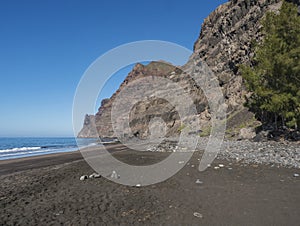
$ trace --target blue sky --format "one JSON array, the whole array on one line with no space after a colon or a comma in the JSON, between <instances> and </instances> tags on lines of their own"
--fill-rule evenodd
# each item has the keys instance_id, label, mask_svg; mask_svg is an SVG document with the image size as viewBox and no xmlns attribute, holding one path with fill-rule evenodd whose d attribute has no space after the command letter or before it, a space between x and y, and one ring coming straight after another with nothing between
<instances>
[{"instance_id":1,"label":"blue sky","mask_svg":"<svg viewBox=\"0 0 300 226\"><path fill-rule=\"evenodd\" d=\"M200 29L203 19L219 5L227 1L223 0L160 1L156 0L148 1L60 1L56 0L34 1L23 1L6 0L1 1L0 12L0 74L1 78L0 87L0 136L72 136L72 109L73 97L78 83L81 77L90 64L100 56L111 49L125 43L142 40L162 40L176 43L190 49L199 35ZM104 91L100 98L109 97L125 77L130 68L127 68L117 75Z\"/></svg>"}]
</instances>

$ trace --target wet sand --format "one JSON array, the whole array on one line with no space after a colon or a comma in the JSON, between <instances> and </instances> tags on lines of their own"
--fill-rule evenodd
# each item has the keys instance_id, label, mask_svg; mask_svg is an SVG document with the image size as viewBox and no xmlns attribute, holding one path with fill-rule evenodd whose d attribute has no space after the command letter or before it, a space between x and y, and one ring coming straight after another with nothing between
<instances>
[{"instance_id":1,"label":"wet sand","mask_svg":"<svg viewBox=\"0 0 300 226\"><path fill-rule=\"evenodd\" d=\"M97 178L80 181L80 176L84 174L90 174L94 172L84 160L79 152L73 152L11 160L0 161L0 225L95 225L300 225L300 177L293 177L294 172L298 174L300 170L274 167L263 165L245 165L240 162L228 162L217 160L204 172L198 172L197 167L201 152L196 152L188 164L178 173L166 181L157 184L139 188L120 185L103 178ZM116 158L131 164L156 162L169 154L166 153L139 153L125 150L121 151L114 146L110 148ZM223 163L226 167L215 170L213 166ZM198 178L203 184L195 183Z\"/></svg>"}]
</instances>

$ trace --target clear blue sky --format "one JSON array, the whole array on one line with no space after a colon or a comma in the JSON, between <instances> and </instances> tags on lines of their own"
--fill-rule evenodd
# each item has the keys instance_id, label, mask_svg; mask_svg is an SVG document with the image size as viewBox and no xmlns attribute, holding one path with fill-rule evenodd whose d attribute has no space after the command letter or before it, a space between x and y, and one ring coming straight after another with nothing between
<instances>
[{"instance_id":1,"label":"clear blue sky","mask_svg":"<svg viewBox=\"0 0 300 226\"><path fill-rule=\"evenodd\" d=\"M72 104L76 87L83 73L92 62L107 51L122 44L134 41L145 40L161 40L173 42L191 49L200 32L200 28L204 18L219 5L227 1L217 0L165 1L161 0L143 1L112 1L60 1L56 0L34 1L27 1L3 0L0 5L0 74L1 78L0 87L0 136L72 136ZM103 96L109 96L119 85L120 81L110 84L111 92L107 91ZM119 79L124 79L125 75Z\"/></svg>"}]
</instances>

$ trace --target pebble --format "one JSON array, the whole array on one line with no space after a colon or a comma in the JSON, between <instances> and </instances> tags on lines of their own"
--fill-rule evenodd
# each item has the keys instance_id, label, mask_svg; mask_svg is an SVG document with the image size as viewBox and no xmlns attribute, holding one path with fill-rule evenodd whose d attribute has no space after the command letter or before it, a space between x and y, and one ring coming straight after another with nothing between
<instances>
[{"instance_id":1,"label":"pebble","mask_svg":"<svg viewBox=\"0 0 300 226\"><path fill-rule=\"evenodd\" d=\"M80 180L83 181L89 177L86 175L84 175L80 177Z\"/></svg>"},{"instance_id":2,"label":"pebble","mask_svg":"<svg viewBox=\"0 0 300 226\"><path fill-rule=\"evenodd\" d=\"M234 160L238 162L242 161L244 165L254 164L259 165L264 164L284 167L300 169L300 147L299 143L288 142L284 143L276 142L272 141L260 142L255 142L248 140L224 140L221 147L217 159L229 161ZM174 150L172 149L182 150L182 148L177 146L174 142L167 142L159 145L159 147L153 147L149 148L153 151L162 152L170 152ZM200 147L206 147L209 138L203 137L198 139L198 143ZM230 166L232 163L229 163Z\"/></svg>"},{"instance_id":3,"label":"pebble","mask_svg":"<svg viewBox=\"0 0 300 226\"><path fill-rule=\"evenodd\" d=\"M102 176L99 174L94 174L94 178L100 178Z\"/></svg>"},{"instance_id":4,"label":"pebble","mask_svg":"<svg viewBox=\"0 0 300 226\"><path fill-rule=\"evenodd\" d=\"M90 180L92 178L100 178L102 176L100 174L94 173L90 175L89 176Z\"/></svg>"},{"instance_id":5,"label":"pebble","mask_svg":"<svg viewBox=\"0 0 300 226\"><path fill-rule=\"evenodd\" d=\"M58 211L60 212L54 214L57 216L58 216L64 213L63 211Z\"/></svg>"},{"instance_id":6,"label":"pebble","mask_svg":"<svg viewBox=\"0 0 300 226\"><path fill-rule=\"evenodd\" d=\"M233 159L237 161L242 161L246 165L258 165L265 164L276 167L281 166L281 167L296 168L300 169L300 148L299 144L291 142L283 143L276 142L272 141L260 142L255 142L247 140L236 141L230 140L225 140L223 143L219 153L218 154L218 159L220 159L229 161Z\"/></svg>"},{"instance_id":7,"label":"pebble","mask_svg":"<svg viewBox=\"0 0 300 226\"><path fill-rule=\"evenodd\" d=\"M201 180L197 179L195 183L198 184L203 184L203 182Z\"/></svg>"},{"instance_id":8,"label":"pebble","mask_svg":"<svg viewBox=\"0 0 300 226\"><path fill-rule=\"evenodd\" d=\"M203 218L203 215L201 213L195 212L193 214L194 216L199 218Z\"/></svg>"}]
</instances>

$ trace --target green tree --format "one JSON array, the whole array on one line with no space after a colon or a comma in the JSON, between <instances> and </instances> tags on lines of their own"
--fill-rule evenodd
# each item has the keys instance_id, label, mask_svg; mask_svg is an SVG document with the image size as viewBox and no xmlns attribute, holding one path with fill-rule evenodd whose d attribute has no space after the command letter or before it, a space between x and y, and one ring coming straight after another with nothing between
<instances>
[{"instance_id":1,"label":"green tree","mask_svg":"<svg viewBox=\"0 0 300 226\"><path fill-rule=\"evenodd\" d=\"M276 128L280 121L286 126L297 129L300 127L300 18L297 11L297 7L291 3L283 2L282 6L279 13L268 12L262 21L264 38L262 42L256 45L253 63L251 66L242 65L241 71L247 87L251 92L251 96L247 98L246 105L255 112L263 123L275 122Z\"/></svg>"}]
</instances>

